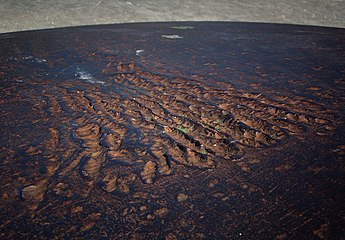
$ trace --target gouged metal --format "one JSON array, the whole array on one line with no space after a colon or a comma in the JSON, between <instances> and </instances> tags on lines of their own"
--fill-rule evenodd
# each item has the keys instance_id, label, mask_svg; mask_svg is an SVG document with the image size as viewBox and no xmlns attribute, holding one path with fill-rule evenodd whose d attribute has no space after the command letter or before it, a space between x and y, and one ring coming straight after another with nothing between
<instances>
[{"instance_id":1,"label":"gouged metal","mask_svg":"<svg viewBox=\"0 0 345 240\"><path fill-rule=\"evenodd\" d=\"M272 239L334 239L344 237L344 171L345 29L270 24L198 22L176 23L172 22L92 26L0 34L1 124L0 155L1 159L0 238L32 238L129 239Z\"/></svg>"}]
</instances>

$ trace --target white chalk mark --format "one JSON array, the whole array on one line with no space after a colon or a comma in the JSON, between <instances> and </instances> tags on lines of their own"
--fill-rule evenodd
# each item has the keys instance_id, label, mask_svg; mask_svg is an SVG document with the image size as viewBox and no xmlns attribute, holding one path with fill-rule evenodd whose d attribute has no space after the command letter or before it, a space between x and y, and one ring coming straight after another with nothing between
<instances>
[{"instance_id":1,"label":"white chalk mark","mask_svg":"<svg viewBox=\"0 0 345 240\"><path fill-rule=\"evenodd\" d=\"M95 84L96 83L103 85L106 85L106 83L102 81L100 81L94 78L91 74L91 73L88 72L84 70L79 67L76 68L75 76L79 78L77 79L84 80L87 82Z\"/></svg>"},{"instance_id":2,"label":"white chalk mark","mask_svg":"<svg viewBox=\"0 0 345 240\"><path fill-rule=\"evenodd\" d=\"M161 37L169 39L181 39L184 37L177 35L161 35Z\"/></svg>"},{"instance_id":3,"label":"white chalk mark","mask_svg":"<svg viewBox=\"0 0 345 240\"><path fill-rule=\"evenodd\" d=\"M140 50L136 50L136 56L140 56L142 52L143 54L144 50L142 49L138 49Z\"/></svg>"},{"instance_id":4,"label":"white chalk mark","mask_svg":"<svg viewBox=\"0 0 345 240\"><path fill-rule=\"evenodd\" d=\"M33 56L24 56L20 58L13 57L15 58L10 57L12 58L9 58L9 60L16 60L14 61L23 60L30 60L30 62L34 62L39 63L47 62L47 60L42 58L38 58Z\"/></svg>"}]
</instances>

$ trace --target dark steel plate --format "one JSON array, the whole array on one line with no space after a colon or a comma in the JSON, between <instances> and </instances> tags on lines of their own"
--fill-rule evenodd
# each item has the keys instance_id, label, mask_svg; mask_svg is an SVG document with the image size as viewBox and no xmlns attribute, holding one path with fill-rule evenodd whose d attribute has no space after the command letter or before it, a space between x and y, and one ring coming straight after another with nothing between
<instances>
[{"instance_id":1,"label":"dark steel plate","mask_svg":"<svg viewBox=\"0 0 345 240\"><path fill-rule=\"evenodd\" d=\"M0 35L0 82L1 90L0 109L1 113L0 164L0 239L62 239L66 238L85 239L340 239L344 236L345 213L344 209L345 101L345 29L268 24L187 22L183 23L155 23L91 26L4 34Z\"/></svg>"}]
</instances>

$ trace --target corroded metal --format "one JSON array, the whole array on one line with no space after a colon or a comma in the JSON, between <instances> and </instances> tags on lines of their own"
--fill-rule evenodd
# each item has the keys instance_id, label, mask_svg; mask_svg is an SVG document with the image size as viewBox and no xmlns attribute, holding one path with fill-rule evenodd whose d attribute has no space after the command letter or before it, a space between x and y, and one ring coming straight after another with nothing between
<instances>
[{"instance_id":1,"label":"corroded metal","mask_svg":"<svg viewBox=\"0 0 345 240\"><path fill-rule=\"evenodd\" d=\"M220 23L161 23L94 26L4 34L0 35L1 118L0 163L1 169L0 238L39 238L178 239L248 239L337 238L344 235L344 173L345 31L341 29L267 24Z\"/></svg>"}]
</instances>

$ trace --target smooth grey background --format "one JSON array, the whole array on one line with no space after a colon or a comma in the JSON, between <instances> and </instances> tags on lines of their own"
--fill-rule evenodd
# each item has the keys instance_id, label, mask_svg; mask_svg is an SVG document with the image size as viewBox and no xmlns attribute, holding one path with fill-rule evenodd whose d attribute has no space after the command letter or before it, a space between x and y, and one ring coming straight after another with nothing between
<instances>
[{"instance_id":1,"label":"smooth grey background","mask_svg":"<svg viewBox=\"0 0 345 240\"><path fill-rule=\"evenodd\" d=\"M36 29L83 25L114 23L137 22L168 21L235 21L258 22L290 23L297 24L340 27L345 27L345 0L225 0L219 0L215 1L205 0L163 0L159 1L149 0L132 0L128 1L122 0L39 0L0 0L0 32L7 32Z\"/></svg>"}]
</instances>

